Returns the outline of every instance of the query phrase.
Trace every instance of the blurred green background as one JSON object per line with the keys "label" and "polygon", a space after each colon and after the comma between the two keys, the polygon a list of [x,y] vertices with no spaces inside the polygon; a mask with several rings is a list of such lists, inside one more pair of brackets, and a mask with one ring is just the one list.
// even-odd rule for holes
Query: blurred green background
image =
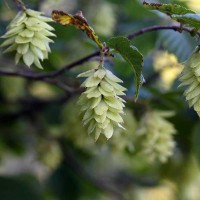
{"label": "blurred green background", "polygon": [[[82,126],[79,114],[79,108],[76,104],[79,93],[65,93],[60,89],[47,83],[15,77],[0,76],[0,200],[117,200],[121,199],[132,200],[200,200],[200,173],[199,169],[200,153],[200,125],[198,116],[193,110],[189,108],[182,95],[183,90],[178,88],[178,77],[182,69],[181,63],[186,60],[198,43],[187,33],[180,33],[168,30],[162,31],[147,33],[131,41],[144,56],[144,65],[143,72],[146,82],[141,89],[139,98],[136,103],[133,98],[135,89],[133,77],[133,70],[117,54],[113,60],[109,58],[106,62],[106,66],[124,81],[124,86],[128,89],[126,98],[127,102],[126,114],[124,118],[126,131],[116,130],[112,138],[107,141],[102,135],[98,141],[94,142],[93,136],[88,136],[86,130]],[[126,36],[144,27],[155,25],[170,25],[175,23],[166,16],[157,12],[148,11],[143,8],[142,1],[131,0],[24,0],[25,5],[32,9],[43,11],[48,17],[55,8],[72,14],[81,9],[88,21],[102,41],[107,41],[109,37],[120,35]],[[66,27],[53,23],[57,37],[51,47],[52,51],[48,60],[43,62],[44,71],[54,71],[97,50],[95,44],[82,32],[72,27]],[[160,136],[169,130],[176,130],[174,136],[159,144],[162,149],[154,152],[156,159],[149,161],[147,156],[140,154],[144,149],[143,140],[138,138],[137,134],[141,126],[147,126],[147,130],[152,133],[159,128]],[[6,27],[16,14],[18,9],[12,0],[1,0],[0,5],[0,36],[5,33]],[[78,73],[98,65],[97,59],[93,58],[88,62],[64,73],[60,78],[68,87],[79,88],[80,81],[75,78]],[[3,55],[1,49],[0,60],[0,68],[22,70],[27,69],[20,65],[15,66],[13,60],[13,54]],[[177,1],[173,0],[153,1],[148,2],[177,3],[200,12],[200,0]],[[163,163],[159,158],[159,152],[166,152],[169,141],[175,143],[172,156]],[[153,116],[154,110],[161,110],[164,114],[158,114],[158,122]],[[150,119],[153,125],[148,127]],[[151,135],[146,140],[151,141]],[[34,67],[35,71],[42,72]],[[169,110],[172,114],[166,114]]]}

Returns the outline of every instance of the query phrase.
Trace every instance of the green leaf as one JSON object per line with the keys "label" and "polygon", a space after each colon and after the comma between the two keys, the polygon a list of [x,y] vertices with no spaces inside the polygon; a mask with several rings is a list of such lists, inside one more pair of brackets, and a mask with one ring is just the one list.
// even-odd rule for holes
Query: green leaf
{"label": "green leaf", "polygon": [[135,78],[136,90],[135,95],[136,99],[137,99],[139,92],[139,90],[141,86],[144,81],[143,75],[142,75],[143,57],[136,47],[132,46],[130,42],[127,38],[122,36],[117,36],[119,37],[114,37],[110,39],[107,43],[108,46],[114,49],[119,53],[120,53],[123,58],[132,66],[135,74]]}
{"label": "green leaf", "polygon": [[150,10],[157,10],[171,16],[171,15],[175,14],[179,15],[183,15],[188,13],[192,13],[195,14],[195,12],[182,6],[175,4],[169,4],[153,3],[148,3],[144,1],[143,3],[144,7]]}
{"label": "green leaf", "polygon": [[196,28],[197,30],[200,29],[200,14],[191,14],[177,15],[175,14],[171,16],[172,18],[173,19],[181,23],[182,24]]}

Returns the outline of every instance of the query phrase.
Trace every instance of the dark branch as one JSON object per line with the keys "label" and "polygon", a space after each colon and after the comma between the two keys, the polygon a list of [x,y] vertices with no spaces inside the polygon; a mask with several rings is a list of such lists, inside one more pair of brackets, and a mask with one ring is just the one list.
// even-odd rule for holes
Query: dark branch
{"label": "dark branch", "polygon": [[80,65],[94,57],[99,55],[100,53],[99,51],[95,51],[95,52],[83,58],[68,65],[67,65],[64,67],[60,69],[53,72],[52,72],[41,74],[37,76],[39,80],[40,79],[49,78],[53,78],[58,76],[64,73],[64,72],[69,70],[75,67],[76,66]]}
{"label": "dark branch", "polygon": [[25,78],[31,80],[37,80],[47,82],[51,84],[55,85],[63,90],[68,93],[76,93],[82,91],[80,88],[76,89],[70,87],[65,84],[64,84],[59,80],[53,79],[55,78],[60,75],[61,75],[66,71],[71,69],[76,66],[80,65],[89,60],[89,59],[99,55],[100,53],[99,51],[95,51],[95,52],[87,56],[64,67],[58,70],[51,72],[42,73],[38,73],[33,71],[14,71],[2,69],[0,69],[0,75],[5,75],[9,76],[20,77]]}
{"label": "dark branch", "polygon": [[[40,78],[41,74],[37,74],[36,72],[24,71],[10,71],[2,69],[0,69],[0,75],[4,75],[18,77],[26,78],[26,79],[46,82],[56,86],[63,90],[67,93],[79,93],[83,90],[80,88],[73,88],[65,84],[63,84],[60,80],[54,79],[41,77]],[[46,76],[46,73],[45,74]]]}
{"label": "dark branch", "polygon": [[[67,65],[60,69],[52,72],[39,73],[31,71],[13,71],[2,69],[0,69],[0,75],[15,76],[26,78],[28,79],[39,80],[53,84],[59,87],[67,92],[74,92],[74,89],[68,87],[63,85],[59,80],[57,80],[53,79],[63,74],[64,72],[69,70],[90,60],[90,59],[95,57],[99,55],[100,53],[99,51],[95,51],[95,52],[87,56],[68,65]],[[133,39],[138,36],[142,35],[148,32],[156,31],[161,30],[172,30],[180,32],[183,30],[191,34],[192,36],[193,32],[193,29],[189,27],[171,26],[165,25],[167,26],[161,26],[157,25],[159,26],[153,26],[145,28],[142,29],[127,36],[128,39]],[[200,36],[199,32],[198,35],[199,36]]]}
{"label": "dark branch", "polygon": [[42,81],[52,84],[58,87],[63,90],[67,93],[71,93],[71,94],[75,93],[79,93],[83,92],[83,89],[79,87],[77,88],[73,88],[65,84],[58,80],[46,78],[44,79],[42,79]]}
{"label": "dark branch", "polygon": [[[145,28],[142,29],[127,36],[128,39],[133,39],[138,36],[143,35],[145,33],[154,31],[163,30],[172,30],[177,31],[181,33],[183,31],[185,31],[191,34],[192,36],[193,32],[193,28],[187,27],[182,26],[184,27],[182,27],[173,25],[173,26],[164,25],[162,26],[156,25],[158,26],[153,26]],[[197,32],[198,36],[200,36],[198,33]]]}
{"label": "dark branch", "polygon": [[13,0],[16,2],[17,6],[23,10],[26,10],[25,4],[20,0]]}
{"label": "dark branch", "polygon": [[58,70],[51,72],[42,73],[38,73],[33,71],[11,71],[3,69],[0,69],[0,75],[17,76],[23,77],[25,78],[39,80],[43,80],[47,78],[53,78],[58,76],[62,74],[66,71],[71,69],[76,66],[80,65],[92,58],[99,55],[100,52],[98,51],[95,52],[87,56],[64,67]]}

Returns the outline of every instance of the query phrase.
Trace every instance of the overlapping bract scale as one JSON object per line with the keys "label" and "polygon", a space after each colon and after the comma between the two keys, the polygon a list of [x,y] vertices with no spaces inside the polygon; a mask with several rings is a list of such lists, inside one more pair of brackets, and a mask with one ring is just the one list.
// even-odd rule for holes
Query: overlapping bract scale
{"label": "overlapping bract scale", "polygon": [[121,116],[124,112],[123,110],[125,101],[119,95],[125,95],[124,91],[127,89],[119,84],[123,82],[122,80],[116,77],[113,73],[101,66],[97,69],[89,70],[89,71],[79,74],[78,77],[86,77],[86,79],[81,86],[86,88],[86,91],[82,93],[80,97],[78,102],[81,106],[81,110],[83,113],[83,124],[87,126],[89,134],[94,133],[95,135],[95,140],[97,140],[100,134],[104,134],[108,140],[113,134],[115,125],[120,126],[118,127],[123,128],[122,124],[123,120]]}
{"label": "overlapping bract scale", "polygon": [[136,132],[136,136],[137,138],[136,143],[140,143],[141,154],[145,156],[145,158],[151,162],[159,161],[165,163],[168,159],[173,153],[175,147],[175,143],[173,139],[173,134],[177,133],[173,125],[173,124],[166,120],[165,118],[168,117],[172,116],[173,114],[172,112],[162,111],[152,110],[154,111],[149,111],[144,115],[139,123],[139,126]]}
{"label": "overlapping bract scale", "polygon": [[194,106],[193,107],[194,109],[200,117],[200,56],[199,47],[198,47],[188,60],[184,63],[184,68],[181,75],[180,80],[182,83],[178,86],[187,86],[187,89],[185,90],[184,95],[189,104],[190,107]]}
{"label": "overlapping bract scale", "polygon": [[16,51],[15,60],[16,64],[22,59],[26,65],[30,67],[34,63],[38,68],[42,68],[40,61],[48,58],[48,54],[50,51],[49,43],[54,41],[48,38],[56,35],[50,31],[55,29],[46,23],[53,21],[52,19],[41,15],[43,13],[29,9],[25,9],[27,10],[20,11],[16,16],[10,23],[7,28],[7,32],[0,38],[5,38],[5,41],[1,45],[1,47],[8,47],[4,50],[4,54],[5,53],[13,51]]}

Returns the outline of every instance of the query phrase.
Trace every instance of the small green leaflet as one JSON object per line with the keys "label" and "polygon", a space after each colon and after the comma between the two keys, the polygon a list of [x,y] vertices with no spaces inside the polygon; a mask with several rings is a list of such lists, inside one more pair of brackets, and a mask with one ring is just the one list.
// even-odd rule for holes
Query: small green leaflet
{"label": "small green leaflet", "polygon": [[108,46],[116,50],[133,68],[135,75],[135,79],[136,89],[135,96],[136,100],[138,98],[139,90],[144,81],[143,75],[142,74],[143,58],[142,54],[138,51],[136,47],[132,46],[130,42],[127,38],[122,36],[117,36],[119,37],[114,37],[110,39],[107,43]]}
{"label": "small green leaflet", "polygon": [[200,14],[192,14],[176,15],[175,14],[171,16],[172,18],[173,19],[180,22],[182,24],[193,27],[198,30],[199,28],[200,30]]}
{"label": "small green leaflet", "polygon": [[171,16],[172,15],[174,14],[179,15],[183,15],[189,13],[195,14],[195,12],[182,6],[175,4],[167,4],[153,3],[149,3],[144,1],[143,3],[144,7],[150,10],[157,10]]}
{"label": "small green leaflet", "polygon": [[193,11],[182,6],[175,4],[167,4],[153,3],[149,3],[144,1],[143,4],[145,8],[152,10],[157,10],[168,15],[173,19],[179,22],[184,25],[189,26],[194,28],[193,32],[190,34],[193,36],[195,36],[197,32],[200,28],[200,14],[197,14]]}

